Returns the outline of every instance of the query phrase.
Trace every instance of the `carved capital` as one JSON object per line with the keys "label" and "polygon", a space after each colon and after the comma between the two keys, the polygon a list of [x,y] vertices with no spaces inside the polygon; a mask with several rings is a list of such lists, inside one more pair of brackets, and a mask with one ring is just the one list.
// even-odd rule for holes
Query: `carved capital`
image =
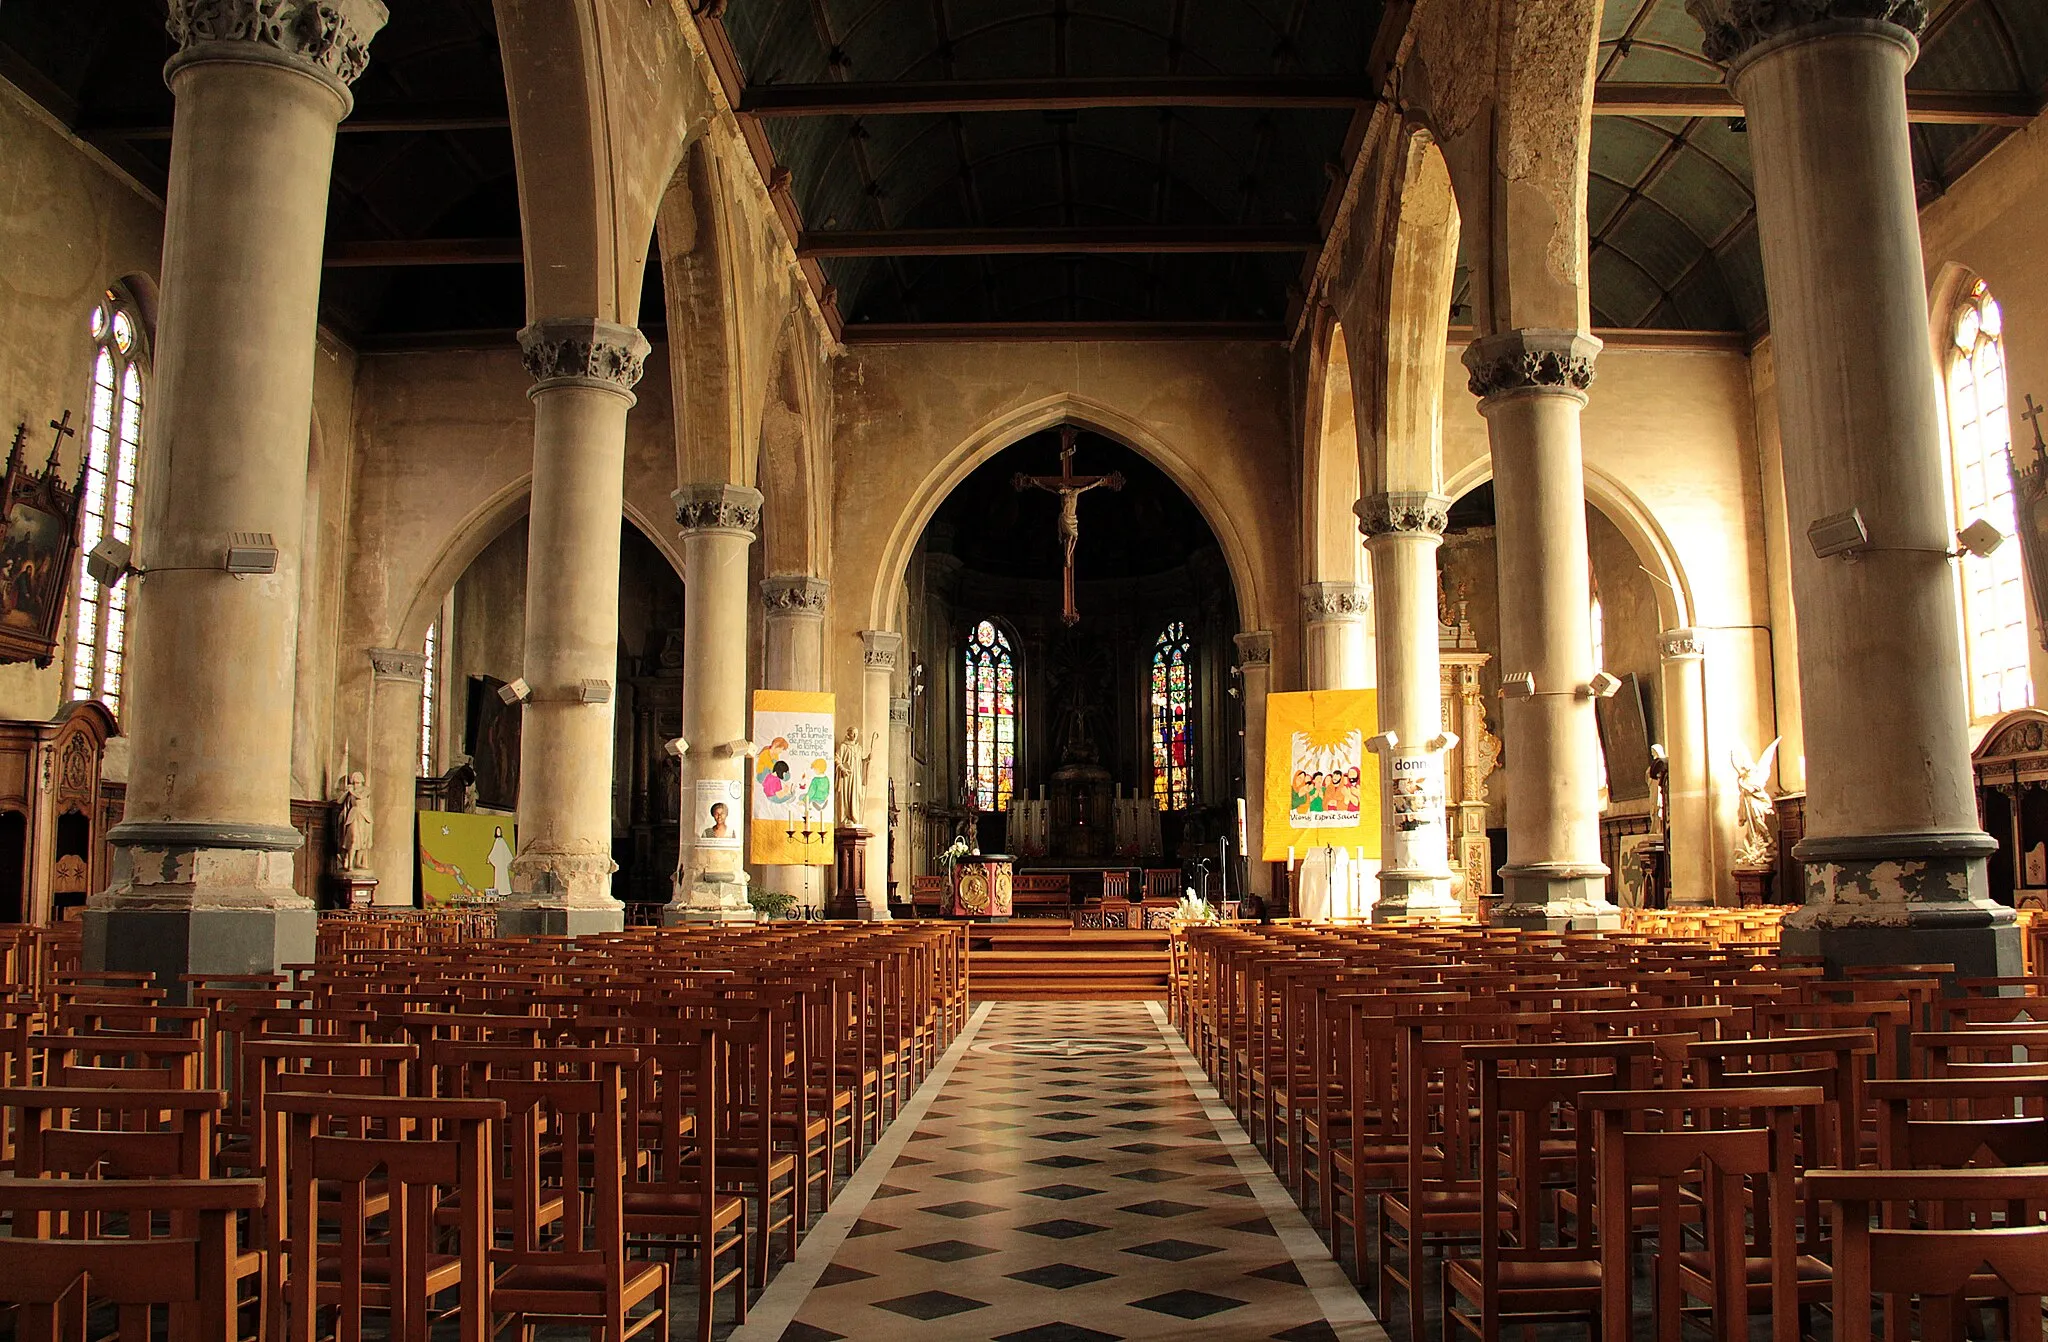
{"label": "carved capital", "polygon": [[893,672],[897,667],[904,636],[897,632],[877,630],[862,630],[861,635],[864,652],[864,664],[869,670]]}
{"label": "carved capital", "polygon": [[1603,343],[1588,333],[1573,330],[1523,329],[1475,340],[1467,349],[1462,360],[1468,369],[1470,393],[1481,399],[1523,390],[1555,391],[1582,395],[1593,383],[1595,362]]}
{"label": "carved capital", "polygon": [[425,659],[423,654],[388,648],[371,648],[366,651],[375,677],[379,680],[392,680],[423,683],[425,674]]}
{"label": "carved capital", "polygon": [[909,729],[911,714],[911,700],[904,698],[891,698],[890,703],[890,717],[892,728]]}
{"label": "carved capital", "polygon": [[638,329],[588,318],[557,318],[538,321],[522,329],[518,336],[526,368],[540,386],[566,381],[601,383],[628,395],[642,376],[650,344]]}
{"label": "carved capital", "polygon": [[1665,660],[1705,657],[1707,642],[1705,631],[1694,628],[1680,628],[1663,631],[1658,638],[1659,656]]}
{"label": "carved capital", "polygon": [[1804,28],[1843,20],[1889,24],[1901,30],[1901,37],[1916,38],[1927,20],[1927,7],[1922,0],[1686,0],[1686,10],[1699,24],[1705,36],[1704,55],[1721,64],[1738,64],[1761,45]]}
{"label": "carved capital", "polygon": [[1325,582],[1305,584],[1301,591],[1304,620],[1308,622],[1362,620],[1368,616],[1370,605],[1370,589],[1363,584]]}
{"label": "carved capital", "polygon": [[1449,499],[1422,491],[1399,491],[1371,495],[1361,499],[1354,507],[1362,533],[1367,538],[1394,533],[1425,533],[1441,537],[1448,524]]}
{"label": "carved capital", "polygon": [[718,531],[741,533],[751,537],[758,528],[763,500],[761,491],[748,487],[724,483],[686,485],[672,493],[676,519],[683,532]]}
{"label": "carved capital", "polygon": [[826,612],[830,585],[823,580],[801,575],[770,576],[760,584],[764,607],[769,615],[790,614],[822,617]]}
{"label": "carved capital", "polygon": [[389,19],[382,0],[170,0],[166,28],[180,49],[167,69],[204,60],[256,53],[257,59],[274,60],[280,57],[307,66],[343,91],[367,69],[371,40]]}
{"label": "carved capital", "polygon": [[1253,631],[1238,634],[1233,638],[1238,650],[1238,658],[1241,668],[1267,668],[1271,665],[1273,649],[1273,634],[1269,631]]}

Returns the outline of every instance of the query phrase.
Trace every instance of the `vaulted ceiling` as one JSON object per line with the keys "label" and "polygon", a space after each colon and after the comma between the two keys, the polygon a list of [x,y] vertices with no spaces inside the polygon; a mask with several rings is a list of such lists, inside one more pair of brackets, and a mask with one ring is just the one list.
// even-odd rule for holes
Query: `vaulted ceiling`
{"label": "vaulted ceiling", "polygon": [[[893,334],[1126,328],[1151,333],[1284,335],[1395,36],[1382,30],[1382,0],[730,0],[703,24],[709,49],[818,284],[855,339]],[[323,309],[330,324],[367,346],[509,334],[524,319],[514,167],[491,0],[405,0],[378,39],[337,150]],[[1605,0],[1590,189],[1594,321],[1601,327],[1757,331],[1766,321],[1746,136],[1681,0]],[[7,0],[0,4],[0,72],[146,188],[162,190],[172,103],[163,85],[165,0]],[[2048,89],[2048,5],[2039,0],[1937,0],[1912,86],[1916,169],[1924,199],[1938,195],[2039,108]],[[642,324],[662,324],[658,269],[651,269]]]}

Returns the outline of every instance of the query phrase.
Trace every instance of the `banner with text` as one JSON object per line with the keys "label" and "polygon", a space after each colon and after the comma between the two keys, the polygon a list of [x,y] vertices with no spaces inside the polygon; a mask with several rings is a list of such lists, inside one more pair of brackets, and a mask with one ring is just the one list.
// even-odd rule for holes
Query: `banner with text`
{"label": "banner with text", "polygon": [[1265,817],[1262,860],[1284,861],[1292,848],[1298,857],[1312,848],[1342,848],[1371,859],[1380,855],[1380,766],[1364,746],[1377,729],[1377,691],[1346,690],[1270,694],[1267,699]]}
{"label": "banner with text", "polygon": [[761,749],[750,771],[749,806],[752,859],[763,865],[832,865],[835,807],[833,759],[835,698],[831,693],[761,690],[755,692],[753,739]]}

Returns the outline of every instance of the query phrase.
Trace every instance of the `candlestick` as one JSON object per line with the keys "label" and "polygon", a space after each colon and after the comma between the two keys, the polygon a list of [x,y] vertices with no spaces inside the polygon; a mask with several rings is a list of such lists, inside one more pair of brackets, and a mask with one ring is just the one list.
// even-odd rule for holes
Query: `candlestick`
{"label": "candlestick", "polygon": [[1290,875],[1294,872],[1296,860],[1296,851],[1294,846],[1290,845],[1287,850],[1287,870]]}

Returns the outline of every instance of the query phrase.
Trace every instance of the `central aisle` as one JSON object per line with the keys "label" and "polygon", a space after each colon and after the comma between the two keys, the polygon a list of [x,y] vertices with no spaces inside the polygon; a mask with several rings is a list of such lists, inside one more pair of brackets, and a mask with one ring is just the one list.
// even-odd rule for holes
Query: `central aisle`
{"label": "central aisle", "polygon": [[1095,1342],[1112,1338],[1381,1339],[1385,1336],[1207,1084],[1155,1005],[1149,1003],[997,1004],[985,1006],[793,1263],[778,1277],[739,1339],[820,1342],[836,1339],[995,1339],[999,1342]]}

